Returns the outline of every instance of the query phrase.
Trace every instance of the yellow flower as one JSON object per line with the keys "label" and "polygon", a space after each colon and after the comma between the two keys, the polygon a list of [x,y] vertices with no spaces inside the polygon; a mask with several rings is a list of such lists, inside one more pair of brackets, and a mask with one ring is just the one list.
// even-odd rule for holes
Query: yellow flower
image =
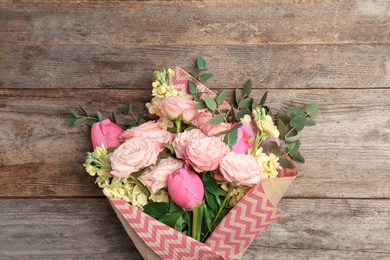
{"label": "yellow flower", "polygon": [[272,119],[271,116],[267,115],[266,115],[261,118],[261,119],[257,121],[257,126],[260,131],[261,131],[263,135],[264,133],[271,136],[275,138],[278,138],[279,136],[279,132],[277,128],[274,124]]}
{"label": "yellow flower", "polygon": [[260,149],[256,151],[255,156],[256,161],[258,165],[259,165],[265,176],[265,177],[270,178],[276,177],[278,173],[277,169],[281,169],[283,168],[279,165],[278,158],[272,152],[268,157],[266,153],[264,153],[262,148],[258,148]]}
{"label": "yellow flower", "polygon": [[98,170],[97,168],[89,164],[89,165],[86,166],[86,170],[88,174],[89,173],[91,176],[95,176]]}
{"label": "yellow flower", "polygon": [[153,194],[153,192],[150,196],[149,199],[154,202],[164,202],[169,203],[169,197],[168,192],[164,190],[162,190],[158,191],[159,192]]}

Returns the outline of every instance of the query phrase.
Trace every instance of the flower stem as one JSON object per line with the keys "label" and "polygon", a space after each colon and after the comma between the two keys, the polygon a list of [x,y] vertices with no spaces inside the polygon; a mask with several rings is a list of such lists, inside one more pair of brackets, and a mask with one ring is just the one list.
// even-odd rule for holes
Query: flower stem
{"label": "flower stem", "polygon": [[196,240],[200,241],[201,230],[203,214],[203,204],[202,204],[197,207],[193,209],[192,210],[193,214],[192,225],[192,238],[194,238]]}
{"label": "flower stem", "polygon": [[139,186],[142,191],[144,192],[148,199],[150,196],[150,192],[138,179],[131,175],[129,177],[130,182],[131,182]]}
{"label": "flower stem", "polygon": [[181,131],[181,124],[182,120],[176,120],[175,124],[176,122],[176,133],[180,133]]}

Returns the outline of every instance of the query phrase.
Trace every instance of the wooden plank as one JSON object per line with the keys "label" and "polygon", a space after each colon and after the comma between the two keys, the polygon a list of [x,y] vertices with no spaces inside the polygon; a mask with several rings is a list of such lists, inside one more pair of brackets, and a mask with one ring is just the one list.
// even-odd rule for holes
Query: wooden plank
{"label": "wooden plank", "polygon": [[345,1],[293,1],[283,0],[264,2],[266,1],[234,1],[185,1],[179,2],[161,1],[139,2],[93,1],[87,2],[67,1],[43,2],[31,1],[2,3],[0,7],[1,13],[0,40],[2,45],[61,44],[93,44],[97,43],[114,44],[155,44],[168,45],[177,44],[181,45],[204,44],[208,45],[231,44],[277,44],[294,43],[301,44],[364,43],[389,43],[390,18],[388,12],[390,4],[386,0],[376,1],[353,0]]}
{"label": "wooden plank", "polygon": [[[93,198],[91,199],[1,199],[0,216],[0,231],[0,259],[9,259],[14,258],[21,259],[66,259],[73,258],[102,259],[108,257],[118,259],[141,259],[106,199]],[[385,259],[390,256],[390,241],[388,236],[384,235],[390,233],[390,200],[306,199],[283,199],[280,204],[280,208],[285,212],[274,224],[253,243],[242,259],[342,259],[351,257],[355,259]]]}
{"label": "wooden plank", "polygon": [[129,89],[148,88],[153,78],[153,71],[159,69],[179,66],[186,70],[195,72],[195,60],[201,55],[207,60],[209,72],[217,75],[208,81],[210,86],[224,88],[241,87],[250,77],[257,86],[264,88],[311,88],[337,88],[341,89],[350,88],[389,88],[390,74],[390,45],[244,45],[196,45],[186,46],[174,45],[170,46],[158,45],[82,45],[78,44],[70,45],[9,46],[0,46],[2,57],[0,61],[0,88],[99,88],[103,89],[112,88]]}
{"label": "wooden plank", "polygon": [[[102,195],[94,185],[92,177],[87,176],[81,165],[87,152],[92,148],[89,139],[89,130],[87,126],[72,127],[64,125],[69,109],[82,105],[90,112],[100,110],[108,117],[118,104],[133,101],[135,109],[141,109],[149,98],[149,90],[90,90],[68,89],[63,90],[45,89],[6,89],[0,91],[0,119],[2,123],[0,134],[0,186],[0,196],[97,196]],[[274,89],[268,91],[268,104],[277,110],[285,111],[289,105],[302,106],[316,100],[320,103],[320,111],[317,117],[317,126],[304,130],[301,135],[302,146],[301,150],[308,163],[299,166],[300,174],[286,195],[292,197],[355,198],[390,198],[389,172],[386,166],[390,158],[390,122],[387,112],[390,107],[390,93],[389,89],[313,90],[294,90]],[[264,90],[254,89],[253,94],[259,100]],[[18,190],[14,181],[15,177],[23,181],[17,183]],[[123,123],[125,119],[118,114],[118,120]]]}

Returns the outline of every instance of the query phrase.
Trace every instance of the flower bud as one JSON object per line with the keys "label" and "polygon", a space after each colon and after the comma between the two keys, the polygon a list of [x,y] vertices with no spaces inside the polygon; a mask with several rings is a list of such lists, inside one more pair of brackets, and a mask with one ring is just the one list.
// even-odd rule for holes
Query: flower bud
{"label": "flower bud", "polygon": [[167,185],[169,194],[173,201],[179,206],[187,210],[195,208],[203,201],[204,195],[204,187],[202,181],[199,176],[190,170],[186,164],[185,167],[176,170],[169,175],[167,179]]}
{"label": "flower bud", "polygon": [[123,130],[117,125],[113,123],[108,119],[106,119],[101,122],[96,123],[92,125],[91,131],[91,135],[92,143],[94,149],[99,146],[103,145],[107,148],[113,147],[115,148],[119,146],[120,145],[119,140],[119,135],[122,134]]}

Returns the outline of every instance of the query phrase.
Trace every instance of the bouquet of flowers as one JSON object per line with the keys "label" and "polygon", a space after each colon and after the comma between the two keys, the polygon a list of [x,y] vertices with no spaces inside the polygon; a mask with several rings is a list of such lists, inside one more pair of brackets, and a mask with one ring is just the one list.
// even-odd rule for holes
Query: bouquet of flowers
{"label": "bouquet of flowers", "polygon": [[86,122],[91,126],[91,137],[94,150],[88,154],[84,166],[89,174],[96,177],[96,183],[102,188],[133,241],[145,259],[239,259],[252,241],[282,213],[275,207],[298,173],[293,161],[305,162],[299,151],[300,142],[295,136],[306,126],[316,125],[312,117],[318,112],[318,103],[312,103],[304,109],[290,107],[286,114],[273,115],[265,104],[267,96],[266,91],[258,103],[250,95],[253,84],[248,80],[242,90],[235,89],[233,105],[225,101],[226,91],[217,95],[200,83],[214,75],[207,73],[206,61],[201,57],[197,61],[199,76],[195,78],[180,68],[155,71],[155,80],[152,84],[152,97],[143,114],[136,116],[131,105],[118,105],[122,113],[134,117],[125,123],[123,128],[116,123],[115,115],[105,120],[99,111],[96,116],[91,116],[81,106],[79,112],[73,111],[66,123],[76,125]]}

